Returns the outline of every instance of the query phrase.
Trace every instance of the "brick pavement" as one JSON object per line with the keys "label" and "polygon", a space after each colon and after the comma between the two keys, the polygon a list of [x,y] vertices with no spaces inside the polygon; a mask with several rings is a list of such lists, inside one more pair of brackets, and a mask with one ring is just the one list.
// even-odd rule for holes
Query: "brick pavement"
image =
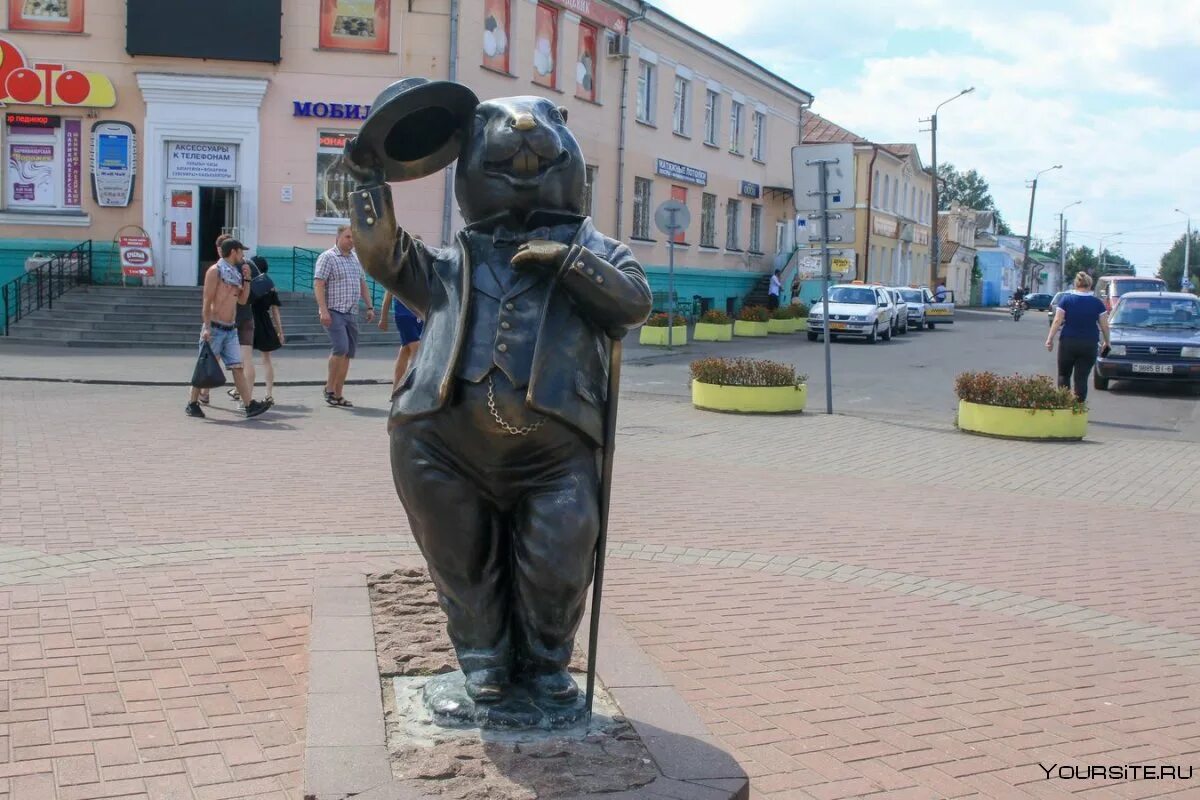
{"label": "brick pavement", "polygon": [[[1185,599],[1200,591],[1200,562],[1196,541],[1200,453],[1172,442],[1107,438],[1089,444],[1050,447],[972,438],[939,426],[824,416],[770,419],[703,414],[666,397],[625,396],[606,601],[750,773],[759,797],[1149,797],[1200,791],[1200,781],[1047,781],[1037,764],[1173,763],[1200,766],[1200,611]],[[218,409],[207,424],[182,418],[179,390],[0,383],[0,798],[298,798],[301,784],[308,613],[313,577],[325,569],[375,569],[416,559],[387,471],[382,408],[326,409],[306,389],[280,393],[281,413],[247,424]],[[340,477],[341,503],[329,495],[319,464]],[[920,455],[901,466],[900,452]]]}

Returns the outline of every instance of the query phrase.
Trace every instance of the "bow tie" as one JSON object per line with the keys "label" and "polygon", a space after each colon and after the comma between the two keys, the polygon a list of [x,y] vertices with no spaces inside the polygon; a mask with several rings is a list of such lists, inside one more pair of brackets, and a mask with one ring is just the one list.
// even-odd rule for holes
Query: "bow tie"
{"label": "bow tie", "polygon": [[525,232],[518,232],[512,231],[502,226],[497,226],[493,235],[493,244],[498,247],[503,246],[521,245],[532,240],[543,239],[550,239],[551,232],[549,227],[541,227]]}

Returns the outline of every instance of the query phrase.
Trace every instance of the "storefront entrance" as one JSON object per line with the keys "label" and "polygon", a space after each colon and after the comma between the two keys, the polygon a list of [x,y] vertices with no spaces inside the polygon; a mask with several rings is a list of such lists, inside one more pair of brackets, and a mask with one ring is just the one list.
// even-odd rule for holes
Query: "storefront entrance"
{"label": "storefront entrance", "polygon": [[239,212],[240,188],[235,186],[207,187],[192,185],[169,185],[166,200],[167,212],[163,236],[167,249],[164,283],[175,286],[194,286],[203,284],[205,270],[217,259],[215,243],[218,236],[224,233],[237,237],[241,237]]}

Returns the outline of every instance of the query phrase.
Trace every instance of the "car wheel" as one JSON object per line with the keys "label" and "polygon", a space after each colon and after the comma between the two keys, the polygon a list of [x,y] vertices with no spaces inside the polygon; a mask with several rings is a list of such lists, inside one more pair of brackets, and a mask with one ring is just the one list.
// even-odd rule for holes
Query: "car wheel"
{"label": "car wheel", "polygon": [[814,332],[807,332],[807,337],[808,341],[813,342],[817,341],[818,335]]}
{"label": "car wheel", "polygon": [[1098,370],[1094,370],[1093,375],[1093,385],[1095,389],[1103,391],[1108,390],[1110,379],[1101,376]]}
{"label": "car wheel", "polygon": [[908,331],[908,323],[906,318],[903,322],[898,332],[902,335],[906,335]]}
{"label": "car wheel", "polygon": [[934,330],[935,326],[934,323],[930,322],[926,322],[926,327],[927,325],[928,330]]}
{"label": "car wheel", "polygon": [[838,340],[838,336],[835,334],[830,333],[832,334],[829,334],[829,340],[831,343],[839,341]]}
{"label": "car wheel", "polygon": [[878,327],[877,321],[873,326],[871,332],[867,338],[867,342],[871,344],[876,344],[879,338]]}
{"label": "car wheel", "polygon": [[889,327],[882,337],[884,341],[891,341],[894,331],[892,327]]}

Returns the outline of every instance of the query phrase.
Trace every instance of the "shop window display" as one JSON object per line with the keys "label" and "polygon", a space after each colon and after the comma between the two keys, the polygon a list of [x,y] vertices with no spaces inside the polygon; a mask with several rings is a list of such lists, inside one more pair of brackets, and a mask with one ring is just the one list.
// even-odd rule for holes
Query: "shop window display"
{"label": "shop window display", "polygon": [[390,0],[321,0],[320,29],[320,48],[328,49],[357,50],[375,52],[387,52],[389,47],[390,15]]}
{"label": "shop window display", "polygon": [[319,143],[316,166],[316,201],[315,216],[319,219],[347,219],[350,193],[354,190],[354,179],[341,167],[341,158],[346,142],[354,134],[328,131],[322,131],[319,135]]}

